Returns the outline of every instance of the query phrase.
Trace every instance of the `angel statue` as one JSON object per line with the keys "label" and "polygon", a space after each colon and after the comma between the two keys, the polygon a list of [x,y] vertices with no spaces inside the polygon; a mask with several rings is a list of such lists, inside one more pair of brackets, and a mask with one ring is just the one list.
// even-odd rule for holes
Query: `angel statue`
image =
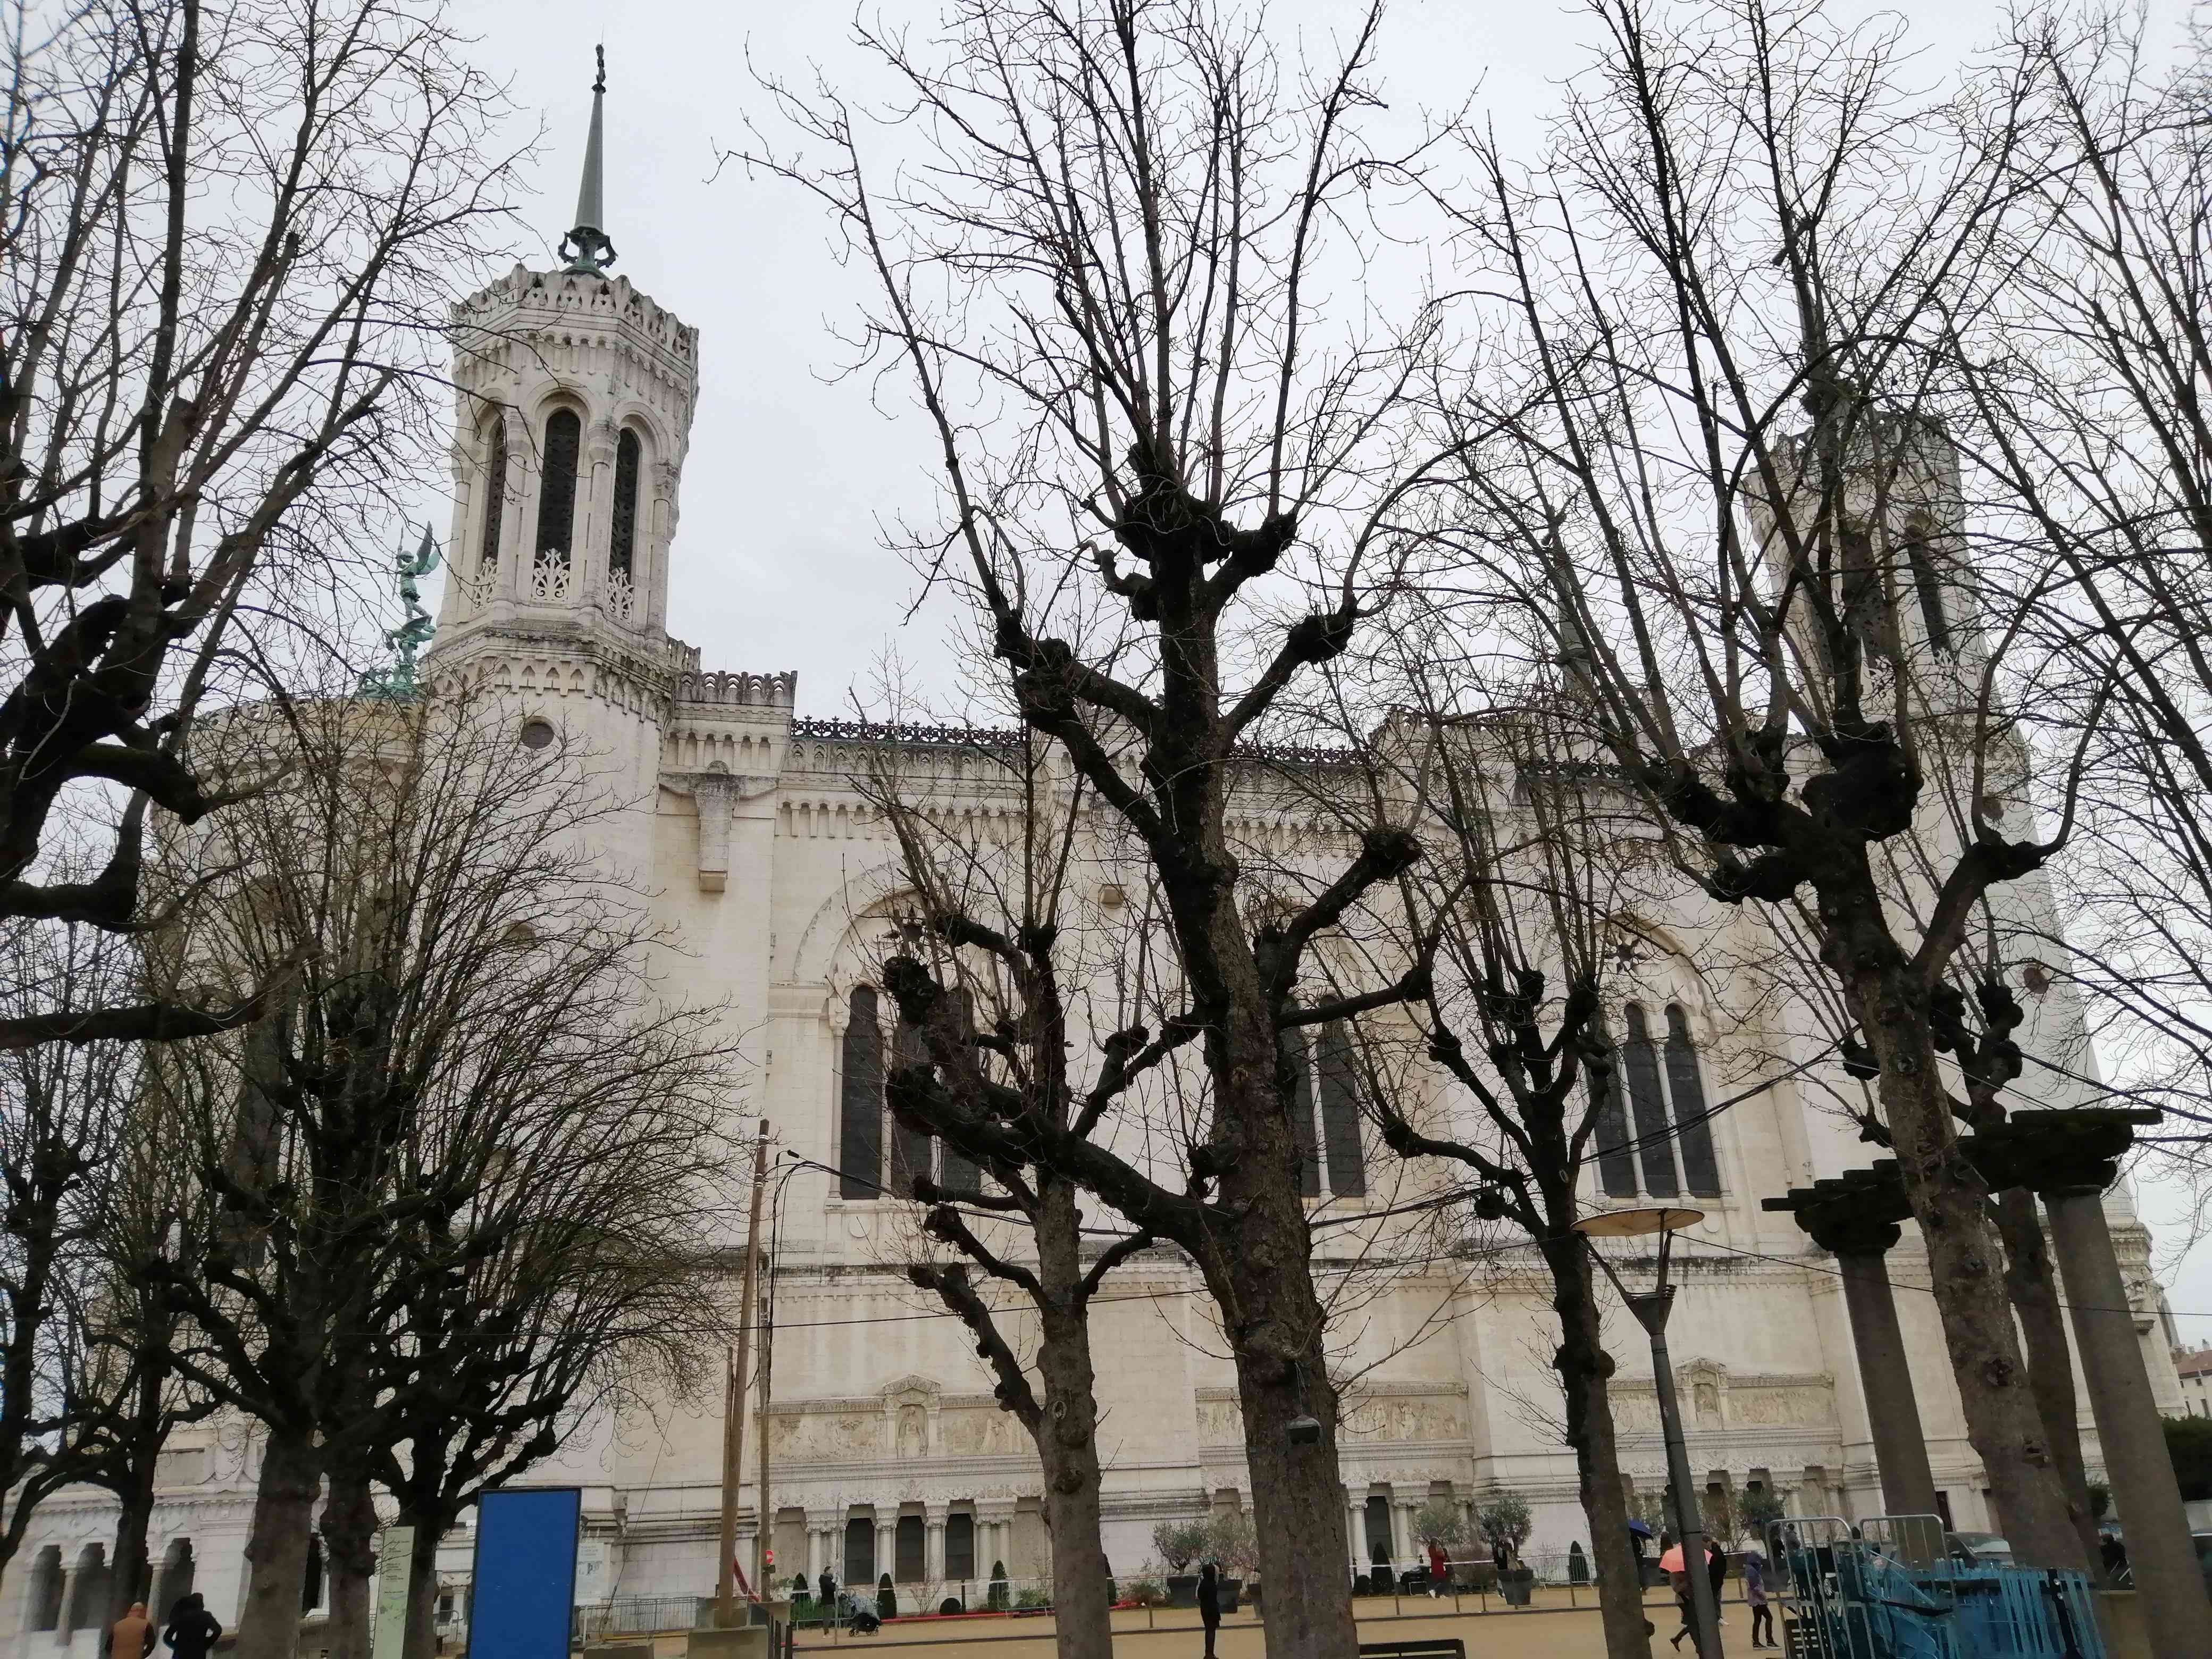
{"label": "angel statue", "polygon": [[411,556],[403,550],[397,555],[394,569],[398,580],[398,594],[408,613],[401,626],[386,632],[386,642],[396,652],[397,660],[388,668],[369,672],[362,677],[362,690],[365,695],[405,699],[420,694],[416,669],[417,654],[434,630],[434,623],[422,605],[418,579],[437,569],[440,552],[427,523],[419,546]]}

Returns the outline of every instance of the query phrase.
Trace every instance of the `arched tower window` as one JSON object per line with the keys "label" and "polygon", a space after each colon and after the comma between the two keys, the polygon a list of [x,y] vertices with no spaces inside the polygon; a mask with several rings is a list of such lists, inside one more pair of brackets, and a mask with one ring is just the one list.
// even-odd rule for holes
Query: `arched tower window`
{"label": "arched tower window", "polygon": [[632,578],[639,477],[641,464],[641,442],[635,429],[624,428],[617,441],[611,521],[609,572],[624,578]]}
{"label": "arched tower window", "polygon": [[535,550],[538,565],[556,564],[564,569],[569,565],[573,538],[577,468],[580,446],[580,420],[574,411],[562,410],[555,411],[546,422],[543,471]]}
{"label": "arched tower window", "polygon": [[508,471],[508,450],[504,413],[495,410],[487,422],[484,435],[486,494],[481,521],[479,569],[485,574],[494,570],[498,561]]}
{"label": "arched tower window", "polygon": [[877,994],[870,986],[854,987],[848,999],[848,1020],[843,1039],[840,1125],[841,1198],[870,1200],[881,1195],[884,1067]]}
{"label": "arched tower window", "polygon": [[1929,542],[1929,532],[1925,525],[1916,522],[1907,527],[1903,547],[1913,586],[1918,596],[1923,624],[1929,644],[1939,653],[1950,653],[1953,642],[1940,577]]}

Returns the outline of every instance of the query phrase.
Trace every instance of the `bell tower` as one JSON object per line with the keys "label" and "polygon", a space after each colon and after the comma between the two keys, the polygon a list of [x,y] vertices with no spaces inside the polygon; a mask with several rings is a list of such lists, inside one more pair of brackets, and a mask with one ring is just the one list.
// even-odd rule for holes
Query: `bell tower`
{"label": "bell tower", "polygon": [[560,246],[567,264],[550,272],[516,267],[453,310],[456,404],[450,567],[427,672],[556,700],[546,717],[595,728],[590,737],[650,767],[659,732],[620,729],[658,719],[678,671],[665,629],[669,551],[678,524],[678,490],[698,390],[697,331],[609,270],[617,258],[604,208],[604,48],[600,52],[574,222]]}

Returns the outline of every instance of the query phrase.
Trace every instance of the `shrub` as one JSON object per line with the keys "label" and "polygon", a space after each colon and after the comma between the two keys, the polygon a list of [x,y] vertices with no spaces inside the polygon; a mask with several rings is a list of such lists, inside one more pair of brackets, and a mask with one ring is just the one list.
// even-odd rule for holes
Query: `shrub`
{"label": "shrub", "polygon": [[1467,1529],[1463,1513],[1458,1504],[1449,1498],[1431,1498],[1419,1511],[1414,1521],[1414,1531],[1418,1539],[1425,1543],[1432,1540],[1446,1546],[1462,1544],[1467,1541]]}
{"label": "shrub", "polygon": [[1212,1528],[1210,1522],[1201,1520],[1160,1522],[1152,1532],[1155,1550],[1171,1572],[1179,1576],[1188,1571],[1191,1563],[1205,1554],[1210,1545]]}
{"label": "shrub", "polygon": [[1139,1577],[1129,1585],[1127,1600],[1132,1604],[1141,1607],[1156,1607],[1164,1604],[1166,1599],[1164,1587],[1158,1580],[1149,1577]]}
{"label": "shrub", "polygon": [[1049,1591],[1041,1586],[1029,1585],[1024,1587],[1015,1597],[1014,1606],[1022,1609],[1035,1609],[1050,1606]]}
{"label": "shrub", "polygon": [[1744,1528],[1762,1548],[1765,1545],[1769,1526],[1785,1514],[1783,1500],[1770,1488],[1762,1486],[1745,1491],[1737,1505],[1739,1517]]}
{"label": "shrub", "polygon": [[1478,1508],[1475,1517],[1477,1528],[1491,1547],[1494,1558],[1502,1553],[1505,1559],[1516,1560],[1533,1526],[1529,1505],[1524,1497],[1508,1489],[1496,1492]]}
{"label": "shrub", "polygon": [[1206,1525],[1206,1543],[1201,1553],[1218,1562],[1225,1577],[1239,1577],[1249,1576],[1256,1568],[1258,1560],[1255,1533],[1251,1516],[1243,1510],[1219,1512]]}
{"label": "shrub", "polygon": [[896,1597],[891,1577],[888,1572],[879,1577],[877,1593],[877,1606],[879,1617],[887,1621],[897,1616]]}
{"label": "shrub", "polygon": [[1006,1611],[1009,1602],[1009,1587],[1003,1562],[994,1559],[992,1564],[987,1595],[987,1607],[994,1611]]}

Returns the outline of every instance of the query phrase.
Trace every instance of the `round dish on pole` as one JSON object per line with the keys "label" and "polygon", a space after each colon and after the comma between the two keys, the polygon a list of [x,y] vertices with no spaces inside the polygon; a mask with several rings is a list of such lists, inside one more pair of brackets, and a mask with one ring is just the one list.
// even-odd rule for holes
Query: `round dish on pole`
{"label": "round dish on pole", "polygon": [[1705,1220],[1706,1212],[1691,1207],[1660,1206],[1611,1210],[1583,1216],[1571,1224],[1572,1230],[1591,1237],[1625,1237],[1679,1231]]}

